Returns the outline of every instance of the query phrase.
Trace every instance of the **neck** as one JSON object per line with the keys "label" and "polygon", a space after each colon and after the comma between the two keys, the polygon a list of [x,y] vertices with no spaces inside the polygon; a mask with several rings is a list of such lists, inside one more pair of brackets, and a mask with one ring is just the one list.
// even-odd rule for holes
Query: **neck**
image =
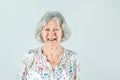
{"label": "neck", "polygon": [[60,45],[52,47],[45,45],[43,47],[43,54],[47,55],[45,56],[50,56],[51,55],[52,56],[59,55],[63,50],[62,46]]}

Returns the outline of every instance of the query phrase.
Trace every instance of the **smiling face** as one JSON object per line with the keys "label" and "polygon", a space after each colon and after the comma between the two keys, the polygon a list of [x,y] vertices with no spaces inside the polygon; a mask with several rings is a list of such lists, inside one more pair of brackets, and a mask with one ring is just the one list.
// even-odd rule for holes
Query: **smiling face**
{"label": "smiling face", "polygon": [[60,43],[62,36],[62,30],[58,21],[53,20],[49,20],[51,21],[48,21],[46,25],[43,27],[42,31],[42,35],[41,35],[45,44],[52,47],[55,46],[60,45]]}

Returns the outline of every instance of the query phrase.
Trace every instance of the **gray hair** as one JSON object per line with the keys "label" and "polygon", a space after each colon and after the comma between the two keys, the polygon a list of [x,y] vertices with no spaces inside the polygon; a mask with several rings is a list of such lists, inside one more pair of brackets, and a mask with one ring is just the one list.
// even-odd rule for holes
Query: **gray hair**
{"label": "gray hair", "polygon": [[44,42],[41,36],[43,27],[45,26],[47,22],[51,20],[55,20],[58,21],[61,27],[63,34],[61,41],[63,41],[68,40],[71,34],[70,29],[69,31],[68,25],[65,20],[61,13],[57,11],[51,11],[49,12],[48,12],[43,16],[38,24],[36,29],[35,32],[35,37],[38,41],[43,42]]}

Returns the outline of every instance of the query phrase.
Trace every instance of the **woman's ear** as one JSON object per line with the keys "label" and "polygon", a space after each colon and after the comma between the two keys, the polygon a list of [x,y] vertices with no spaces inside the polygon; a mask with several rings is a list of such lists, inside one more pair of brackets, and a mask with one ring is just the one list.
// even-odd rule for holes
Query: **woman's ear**
{"label": "woman's ear", "polygon": [[44,41],[42,35],[42,31],[39,36],[41,39],[42,40]]}
{"label": "woman's ear", "polygon": [[64,38],[64,31],[62,29],[62,37],[60,38]]}

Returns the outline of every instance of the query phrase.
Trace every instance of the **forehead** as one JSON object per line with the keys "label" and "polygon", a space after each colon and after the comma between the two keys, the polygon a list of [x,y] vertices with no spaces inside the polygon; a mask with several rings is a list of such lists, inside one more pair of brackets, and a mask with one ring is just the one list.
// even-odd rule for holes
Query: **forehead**
{"label": "forehead", "polygon": [[53,20],[51,20],[47,22],[45,26],[46,27],[60,27],[60,25],[59,21]]}

